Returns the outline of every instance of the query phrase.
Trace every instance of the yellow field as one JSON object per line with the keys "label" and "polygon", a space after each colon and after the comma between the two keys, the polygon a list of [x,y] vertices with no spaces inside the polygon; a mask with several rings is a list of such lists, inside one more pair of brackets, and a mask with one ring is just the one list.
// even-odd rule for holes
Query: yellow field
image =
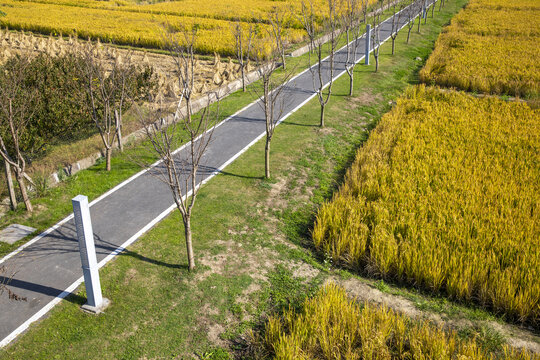
{"label": "yellow field", "polygon": [[510,103],[494,98],[478,99],[463,93],[451,92],[421,86],[409,90],[390,113],[386,114],[363,148],[359,150],[355,161],[346,176],[345,182],[331,201],[320,208],[313,232],[314,245],[323,254],[334,261],[361,271],[404,282],[436,292],[442,291],[452,298],[477,302],[512,318],[540,326],[540,181],[540,110],[533,110],[523,103]]}
{"label": "yellow field", "polygon": [[[263,22],[262,27],[269,11],[276,7],[286,11],[290,20],[289,27],[285,30],[288,41],[294,43],[302,40],[304,35],[294,14],[299,14],[301,0],[276,1],[270,0],[231,0],[209,1],[192,0],[170,1],[139,5],[132,1],[119,0],[115,1],[81,0],[3,0],[0,8],[8,15],[0,19],[0,24],[11,29],[32,31],[48,34],[76,35],[83,38],[100,39],[105,42],[111,41],[118,44],[157,48],[161,47],[163,43],[162,36],[164,25],[168,24],[177,27],[181,25],[190,27],[196,24],[200,29],[196,49],[198,53],[207,54],[219,53],[223,55],[232,55],[234,40],[231,33],[232,21],[240,20],[248,23],[260,18]],[[317,11],[326,10],[324,0],[314,0]]]}
{"label": "yellow field", "polygon": [[540,2],[528,0],[506,1],[471,0],[468,6],[453,19],[451,24],[439,38],[434,51],[420,74],[422,80],[427,83],[435,83],[439,85],[456,87],[463,90],[531,97],[537,97],[540,92],[540,46]]}
{"label": "yellow field", "polygon": [[[4,0],[2,4],[7,16],[0,19],[1,24],[11,29],[35,31],[46,34],[52,34],[76,35],[83,38],[100,39],[105,42],[111,41],[120,44],[158,48],[162,46],[163,41],[162,37],[164,25],[168,24],[174,27],[181,25],[189,27],[197,24],[200,30],[196,47],[196,52],[204,54],[211,54],[215,52],[226,55],[233,55],[233,37],[231,33],[232,22],[205,17],[177,16],[145,12],[123,11],[119,9],[96,8],[65,5],[60,5],[45,1],[39,3],[28,1]],[[299,29],[290,28],[286,30],[289,41],[296,42],[302,40],[303,34]],[[109,3],[95,1],[95,3]]]}
{"label": "yellow field", "polygon": [[[307,300],[300,314],[290,310],[282,317],[271,317],[266,327],[263,343],[275,359],[439,359],[492,359],[491,355],[486,353],[473,341],[461,341],[454,332],[448,333],[426,322],[413,322],[404,316],[386,308],[363,304],[348,299],[344,290],[332,284],[327,284],[313,299]],[[536,356],[505,347],[501,359],[540,359]]]}

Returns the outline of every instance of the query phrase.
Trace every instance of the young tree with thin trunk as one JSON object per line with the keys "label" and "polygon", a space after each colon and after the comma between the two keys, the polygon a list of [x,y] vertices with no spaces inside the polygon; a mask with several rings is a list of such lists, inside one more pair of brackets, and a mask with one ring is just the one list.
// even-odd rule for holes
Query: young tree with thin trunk
{"label": "young tree with thin trunk", "polygon": [[416,8],[417,6],[417,1],[415,0],[408,6],[407,6],[405,11],[408,20],[407,24],[408,30],[406,43],[408,44],[410,40],[410,36],[412,29],[414,26],[415,21],[417,14]]}
{"label": "young tree with thin trunk", "polygon": [[236,21],[232,28],[233,35],[235,39],[235,51],[236,57],[240,65],[241,74],[242,82],[242,88],[245,93],[246,90],[246,82],[245,73],[247,65],[249,61],[249,54],[251,53],[251,49],[254,31],[253,24],[250,22],[246,29],[238,19]]}
{"label": "young tree with thin trunk", "polygon": [[[264,112],[266,137],[265,140],[265,179],[271,178],[270,161],[270,154],[271,142],[275,133],[275,129],[281,120],[284,112],[287,99],[284,95],[286,88],[286,84],[293,74],[295,69],[291,68],[283,71],[278,74],[276,70],[280,69],[281,50],[278,46],[275,38],[277,30],[272,28],[257,34],[255,43],[253,56],[257,62],[257,69],[262,85],[261,87],[254,87],[253,91],[259,99],[259,103]],[[272,27],[276,26],[274,22],[270,21]]]}
{"label": "young tree with thin trunk", "polygon": [[[343,24],[342,27],[346,35],[346,42],[347,54],[345,64],[345,68],[349,78],[349,96],[353,96],[354,74],[354,70],[356,63],[356,55],[358,47],[359,37],[361,36],[360,19],[359,0],[346,0],[346,7],[342,19]],[[352,36],[353,41],[350,40]]]}
{"label": "young tree with thin trunk", "polygon": [[[312,66],[311,59],[311,55],[307,57],[309,62],[308,66],[312,76],[313,86],[320,104],[321,109],[320,116],[320,127],[324,127],[325,109],[331,97],[334,80],[335,60],[335,53],[341,34],[338,29],[340,21],[337,8],[339,4],[339,0],[327,0],[328,12],[323,16],[324,32],[330,36],[328,44],[330,52],[327,62],[327,67],[323,62],[323,43],[319,42],[315,44],[316,48],[315,50],[317,58],[316,66]],[[301,10],[307,12],[302,15],[302,19],[308,19],[308,22],[303,22],[304,29],[309,37],[315,26],[315,20],[316,16],[313,12],[313,7],[303,7]],[[325,75],[329,75],[327,92],[324,94],[325,85],[324,80]]]}
{"label": "young tree with thin trunk", "polygon": [[392,25],[391,33],[392,45],[392,55],[396,54],[395,53],[395,41],[399,32],[400,21],[402,16],[403,16],[403,3],[400,4],[399,11],[396,10],[397,3],[394,2],[393,8]]}
{"label": "young tree with thin trunk", "polygon": [[[303,0],[301,6],[301,15],[296,15],[297,19],[302,25],[303,29],[305,30],[308,38],[309,44],[309,51],[308,56],[310,57],[313,52],[314,52],[315,48],[315,42],[316,28],[315,15],[313,3],[311,0],[309,0],[307,5]],[[311,64],[311,60],[309,63]]]}
{"label": "young tree with thin trunk", "polygon": [[364,24],[368,24],[367,23],[368,12],[369,0],[360,0],[361,14],[362,12],[363,22]]}
{"label": "young tree with thin trunk", "polygon": [[[196,266],[193,244],[191,221],[195,204],[200,187],[201,175],[200,169],[203,165],[203,157],[212,140],[213,130],[219,116],[219,96],[213,93],[207,94],[209,98],[206,107],[197,114],[193,113],[193,105],[195,93],[194,83],[196,75],[194,45],[197,38],[198,26],[190,28],[183,28],[180,35],[176,33],[167,33],[164,37],[165,43],[176,66],[176,74],[181,90],[180,99],[172,116],[168,108],[162,104],[157,104],[154,111],[148,112],[142,111],[137,107],[138,118],[144,128],[152,149],[158,156],[162,163],[151,169],[152,173],[167,185],[171,191],[176,207],[181,215],[184,231],[188,264],[188,268],[191,272]],[[188,145],[180,152],[175,151],[186,141]],[[218,102],[210,106],[211,99]]]}
{"label": "young tree with thin trunk", "polygon": [[135,75],[135,68],[131,63],[131,52],[127,53],[123,60],[119,57],[115,58],[113,62],[108,65],[100,58],[100,54],[90,42],[82,48],[81,56],[84,60],[81,70],[83,85],[87,93],[87,100],[91,110],[90,115],[99,133],[105,148],[106,170],[111,171],[111,156],[115,140],[118,141],[119,149],[123,149],[121,133],[123,110],[128,106],[127,102],[134,94],[130,92]]}
{"label": "young tree with thin trunk", "polygon": [[[381,40],[380,35],[380,20],[379,16],[373,16],[373,22],[371,36],[371,41],[373,49],[373,55],[375,59],[375,72],[377,72],[379,67],[379,60]],[[382,4],[381,6],[381,12],[382,10]]]}
{"label": "young tree with thin trunk", "polygon": [[272,38],[275,40],[276,48],[280,55],[283,69],[286,69],[285,47],[285,39],[284,41],[285,34],[285,30],[287,25],[286,12],[282,9],[278,7],[273,7],[270,12],[269,20],[273,34]]}
{"label": "young tree with thin trunk", "polygon": [[420,33],[421,22],[423,11],[423,5],[420,3],[424,0],[419,0],[418,3],[418,9],[417,7],[418,13],[418,22],[417,33]]}
{"label": "young tree with thin trunk", "polygon": [[26,167],[27,163],[21,148],[21,141],[26,135],[26,129],[29,122],[33,115],[33,102],[37,95],[36,90],[25,86],[24,82],[26,70],[29,64],[28,59],[21,57],[18,61],[12,62],[10,68],[5,71],[0,78],[0,155],[4,161],[6,172],[6,177],[12,208],[17,208],[17,203],[11,177],[11,168],[15,173],[15,177],[18,183],[20,192],[27,211],[32,213],[33,209],[27,189],[26,180],[33,184],[32,180],[26,173]]}

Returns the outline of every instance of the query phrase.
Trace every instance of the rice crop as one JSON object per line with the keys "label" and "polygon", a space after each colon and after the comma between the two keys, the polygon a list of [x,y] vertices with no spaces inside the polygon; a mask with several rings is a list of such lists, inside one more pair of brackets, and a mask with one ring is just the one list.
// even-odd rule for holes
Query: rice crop
{"label": "rice crop", "polygon": [[[111,8],[109,2],[94,1],[96,2],[84,1],[80,7],[74,4],[67,5],[65,1],[58,4],[52,1],[42,1],[38,2],[10,0],[3,0],[2,5],[7,15],[0,19],[0,24],[10,29],[30,31],[46,34],[55,34],[72,35],[84,38],[99,39],[104,42],[113,42],[117,44],[154,48],[162,48],[164,43],[163,34],[166,29],[179,29],[183,26],[189,28],[198,27],[198,37],[194,49],[201,54],[209,54],[218,53],[224,55],[234,55],[234,40],[231,30],[233,22],[206,16],[191,16],[160,11],[132,11],[119,8]],[[290,44],[303,40],[303,33],[300,29],[286,28],[285,35]],[[102,6],[85,6],[89,3],[106,4]],[[229,7],[229,14],[235,14],[235,7]],[[262,28],[269,26],[263,23],[258,25],[262,34]],[[199,8],[209,8],[206,4]],[[236,0],[240,4],[246,3]],[[240,5],[236,9],[241,10]],[[175,2],[170,4],[179,4]]]}
{"label": "rice crop", "polygon": [[[265,329],[263,342],[272,358],[279,359],[400,359],[493,359],[492,355],[487,353],[473,340],[466,341],[460,340],[454,332],[448,332],[425,321],[421,322],[414,321],[390,309],[357,302],[348,298],[344,290],[330,282],[313,298],[305,302],[301,311],[297,313],[290,309],[282,316],[271,316]],[[534,355],[505,346],[499,358],[506,359],[539,359]]]}
{"label": "rice crop", "polygon": [[392,111],[385,115],[364,146],[360,149],[339,190],[330,202],[324,204],[319,210],[313,232],[314,244],[321,254],[334,262],[370,274],[410,284],[434,292],[442,292],[451,298],[478,303],[512,319],[531,323],[537,328],[540,322],[540,109],[532,110],[526,103],[508,102],[495,98],[478,99],[468,94],[418,86],[407,91]]}
{"label": "rice crop", "polygon": [[540,48],[537,44],[540,40],[540,6],[537,1],[519,0],[510,2],[504,1],[471,0],[468,6],[452,19],[451,25],[445,29],[437,41],[435,49],[420,73],[421,80],[439,85],[456,87],[463,90],[497,94],[505,94],[531,98],[538,97],[540,89]]}

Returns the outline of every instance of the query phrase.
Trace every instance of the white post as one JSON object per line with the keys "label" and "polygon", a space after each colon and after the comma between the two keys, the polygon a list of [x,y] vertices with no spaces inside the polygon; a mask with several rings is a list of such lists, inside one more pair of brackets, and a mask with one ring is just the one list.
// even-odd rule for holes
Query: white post
{"label": "white post", "polygon": [[72,199],[72,203],[74,212],[74,217],[78,240],[84,279],[87,295],[87,303],[82,306],[83,310],[95,313],[100,313],[108,304],[108,300],[102,297],[96,254],[95,249],[93,233],[87,197],[83,195],[79,195]]}
{"label": "white post", "polygon": [[365,47],[365,65],[369,65],[370,50],[371,32],[371,25],[367,23],[366,28]]}

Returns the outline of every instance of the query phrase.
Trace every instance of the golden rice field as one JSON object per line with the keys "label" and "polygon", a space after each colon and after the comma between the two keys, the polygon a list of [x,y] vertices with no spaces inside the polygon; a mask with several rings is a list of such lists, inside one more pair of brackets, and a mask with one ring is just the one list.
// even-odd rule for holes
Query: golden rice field
{"label": "golden rice field", "polygon": [[443,86],[450,86],[469,91],[477,91],[486,93],[516,95],[529,98],[538,96],[540,91],[540,45],[540,2],[532,0],[505,1],[501,0],[471,0],[468,6],[452,19],[451,25],[445,29],[437,41],[435,49],[420,74],[422,80],[427,83],[433,83]]}
{"label": "golden rice field", "polygon": [[[234,21],[238,19],[245,22],[251,22],[257,19],[266,20],[269,11],[276,7],[286,11],[290,20],[290,24],[285,31],[288,41],[294,43],[303,40],[303,33],[294,15],[299,13],[301,0],[278,1],[268,0],[230,0],[210,1],[190,0],[157,2],[153,4],[138,4],[134,1],[62,0],[2,0],[0,7],[8,15],[0,19],[1,26],[17,30],[25,30],[48,34],[76,35],[83,38],[100,39],[105,42],[111,41],[118,44],[157,48],[163,47],[163,26],[178,28],[182,25],[187,27],[198,26],[199,32],[196,51],[203,54],[219,53],[223,55],[233,55],[234,40],[231,30]],[[323,11],[325,0],[314,0],[317,11]],[[263,23],[262,27],[269,26]]]}
{"label": "golden rice field", "polygon": [[436,292],[442,292],[455,299],[478,303],[512,319],[531,323],[537,328],[540,322],[540,109],[533,110],[524,103],[508,102],[495,98],[478,99],[470,95],[419,86],[408,90],[391,112],[385,115],[364,146],[358,152],[352,167],[348,170],[344,183],[331,201],[320,207],[313,231],[314,246],[326,257],[357,270],[392,279]]}
{"label": "golden rice field", "polygon": [[[345,359],[349,360],[364,359],[480,359],[492,359],[491,354],[486,353],[474,340],[463,341],[453,332],[447,332],[426,322],[416,322],[385,307],[378,307],[348,299],[343,289],[331,283],[321,289],[315,297],[305,302],[301,311],[297,313],[292,310],[287,311],[282,317],[271,317],[266,326],[263,342],[274,359]],[[519,351],[505,346],[501,359],[540,359],[536,355]]]}

